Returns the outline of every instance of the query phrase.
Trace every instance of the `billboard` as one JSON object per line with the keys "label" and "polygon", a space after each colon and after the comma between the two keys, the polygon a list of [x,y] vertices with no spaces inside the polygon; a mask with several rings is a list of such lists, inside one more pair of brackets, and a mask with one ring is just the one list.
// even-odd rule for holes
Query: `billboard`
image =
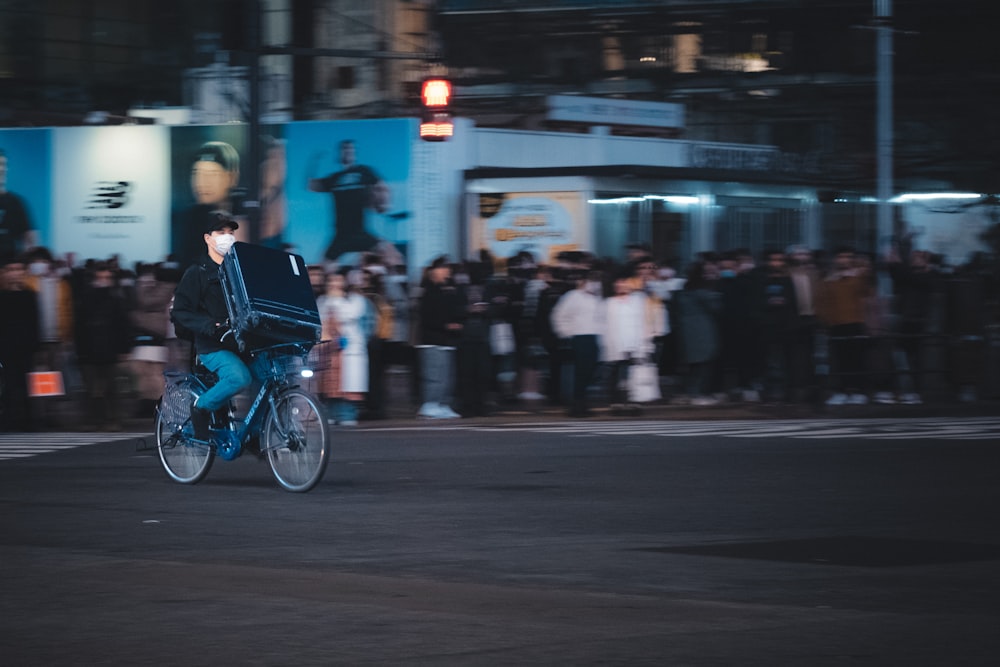
{"label": "billboard", "polygon": [[359,121],[321,121],[293,123],[285,126],[287,171],[285,187],[287,202],[287,222],[284,232],[285,241],[310,264],[326,262],[349,263],[361,252],[374,246],[393,263],[404,262],[409,238],[409,221],[412,215],[410,187],[411,171],[411,147],[414,135],[414,123],[409,118]]}
{"label": "billboard", "polygon": [[20,209],[26,210],[37,241],[59,255],[73,252],[77,261],[118,255],[123,265],[164,260],[169,255],[184,266],[205,253],[203,235],[206,214],[223,209],[239,221],[238,239],[302,253],[307,262],[353,262],[361,252],[375,246],[392,261],[403,262],[410,242],[411,196],[411,153],[416,136],[413,118],[357,121],[303,122],[263,126],[257,140],[259,201],[248,201],[252,171],[246,124],[190,126],[114,126],[0,130],[0,147],[6,158],[6,186]]}
{"label": "billboard", "polygon": [[51,176],[44,181],[51,194],[50,233],[46,235],[49,247],[59,254],[73,252],[79,258],[106,258],[118,254],[124,266],[139,260],[152,261],[165,258],[169,217],[169,137],[167,127],[137,126],[58,128],[53,131]]}
{"label": "billboard", "polygon": [[26,218],[28,227],[33,230],[35,240],[43,245],[51,241],[51,231],[48,226],[50,201],[51,131],[46,129],[16,129],[12,130],[0,130],[0,151],[3,155],[3,164],[0,170],[0,248],[9,248],[9,253],[5,249],[2,254],[13,254],[23,249],[21,245],[26,237],[18,231],[22,226],[21,217]]}
{"label": "billboard", "polygon": [[508,258],[523,252],[530,252],[536,262],[549,262],[560,252],[585,247],[584,208],[583,195],[579,192],[523,192],[519,193],[482,193],[478,195],[478,206],[473,215],[469,238],[472,253],[485,248],[496,258]]}
{"label": "billboard", "polygon": [[171,216],[169,249],[176,261],[185,266],[195,261],[206,252],[203,234],[211,212],[222,210],[238,221],[237,241],[254,241],[255,232],[250,229],[249,218],[244,207],[247,192],[245,160],[248,153],[246,125],[177,126],[170,128],[170,188]]}

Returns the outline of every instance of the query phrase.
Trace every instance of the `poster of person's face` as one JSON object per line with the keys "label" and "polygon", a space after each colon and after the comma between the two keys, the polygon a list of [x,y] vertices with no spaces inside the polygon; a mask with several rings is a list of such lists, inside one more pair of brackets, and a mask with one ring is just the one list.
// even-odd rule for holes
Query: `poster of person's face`
{"label": "poster of person's face", "polygon": [[252,241],[254,235],[248,224],[244,206],[247,190],[245,179],[247,152],[247,127],[243,125],[217,125],[213,126],[180,126],[171,128],[170,137],[171,158],[170,179],[172,219],[171,232],[171,251],[182,264],[191,263],[206,251],[203,236],[208,214],[213,211],[223,211],[234,217],[239,226],[235,236],[242,241]]}
{"label": "poster of person's face", "polygon": [[409,183],[411,168],[412,124],[407,118],[359,121],[301,122],[285,125],[287,220],[284,236],[291,249],[311,264],[322,263],[336,254],[336,262],[350,262],[374,240],[383,253],[394,257],[393,261],[403,261],[408,240],[408,221],[411,215]]}
{"label": "poster of person's face", "polygon": [[20,197],[26,206],[30,223],[36,231],[39,244],[49,247],[52,236],[50,227],[51,155],[51,131],[47,129],[2,129],[0,133],[0,150],[7,155],[0,170],[0,190],[6,190]]}
{"label": "poster of person's face", "polygon": [[117,255],[125,267],[137,261],[149,261],[164,257],[169,216],[167,177],[169,160],[168,129],[160,126],[57,127],[52,134],[52,247],[58,253],[73,252],[79,260],[93,258],[102,259]]}

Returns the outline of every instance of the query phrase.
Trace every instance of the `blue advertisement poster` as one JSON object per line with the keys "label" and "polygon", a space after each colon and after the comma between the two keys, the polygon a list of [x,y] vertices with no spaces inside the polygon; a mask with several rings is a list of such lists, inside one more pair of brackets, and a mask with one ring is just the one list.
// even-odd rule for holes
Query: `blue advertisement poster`
{"label": "blue advertisement poster", "polygon": [[46,129],[0,129],[0,216],[0,236],[9,238],[0,238],[0,246],[10,245],[15,253],[23,250],[24,237],[15,231],[22,226],[14,219],[23,210],[36,242],[47,246],[51,243],[50,212],[51,132]]}
{"label": "blue advertisement poster", "polygon": [[407,119],[354,121],[300,122],[285,126],[287,173],[286,187],[287,215],[284,237],[293,252],[300,254],[311,264],[330,262],[345,264],[354,263],[361,252],[375,251],[391,264],[405,263],[411,212],[410,185],[412,126]]}
{"label": "blue advertisement poster", "polygon": [[73,253],[78,261],[119,255],[125,262],[163,260],[169,255],[184,267],[205,253],[203,234],[208,214],[219,209],[228,213],[240,223],[237,239],[300,253],[309,263],[354,264],[363,252],[378,252],[389,264],[405,264],[413,243],[412,149],[415,135],[412,118],[347,121],[311,121],[262,126],[256,141],[260,196],[250,202],[249,138],[247,125],[88,127],[0,130],[0,148],[5,154],[4,186],[24,204],[36,240],[58,254]]}

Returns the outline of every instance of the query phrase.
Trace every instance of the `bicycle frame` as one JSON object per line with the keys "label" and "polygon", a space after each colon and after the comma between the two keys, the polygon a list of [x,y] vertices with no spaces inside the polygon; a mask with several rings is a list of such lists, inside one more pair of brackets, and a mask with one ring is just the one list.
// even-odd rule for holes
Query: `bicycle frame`
{"label": "bicycle frame", "polygon": [[[275,415],[275,425],[283,437],[288,435],[288,430],[281,420],[275,404],[275,397],[280,391],[298,386],[288,381],[287,374],[280,373],[276,368],[276,356],[297,356],[304,357],[309,352],[299,343],[284,343],[253,351],[252,355],[265,360],[267,365],[261,385],[245,416],[241,418],[233,416],[231,402],[228,428],[219,432],[210,443],[215,446],[218,454],[224,460],[232,460],[238,457],[251,435],[259,434],[268,411]],[[295,355],[280,355],[275,353],[279,348],[295,348],[299,353]],[[204,390],[207,387],[203,379],[192,373]],[[260,409],[266,398],[266,408]],[[260,453],[266,452],[262,445]]]}
{"label": "bicycle frame", "polygon": [[[174,481],[185,484],[196,484],[205,478],[215,458],[234,459],[242,452],[244,445],[256,436],[261,444],[258,455],[266,459],[277,482],[288,492],[305,492],[311,490],[322,478],[330,458],[330,437],[325,414],[319,399],[289,377],[298,367],[295,357],[305,360],[314,344],[310,342],[280,344],[252,351],[252,375],[261,383],[244,417],[237,417],[231,400],[225,426],[216,425],[207,439],[194,439],[190,412],[197,399],[213,382],[211,374],[198,367],[189,373],[168,372],[168,383],[156,417],[157,452],[165,472]],[[300,369],[302,376],[309,377],[308,365]]]}

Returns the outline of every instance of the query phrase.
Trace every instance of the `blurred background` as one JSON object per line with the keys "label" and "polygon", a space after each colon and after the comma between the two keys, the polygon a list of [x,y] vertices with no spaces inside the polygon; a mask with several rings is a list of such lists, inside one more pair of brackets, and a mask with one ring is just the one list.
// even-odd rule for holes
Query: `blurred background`
{"label": "blurred background", "polygon": [[[454,215],[454,241],[442,248],[463,256],[470,248],[472,211],[468,191],[504,191],[476,178],[585,175],[587,203],[612,201],[619,205],[586,215],[592,222],[610,219],[635,229],[603,239],[599,230],[581,239],[594,250],[614,254],[628,241],[651,240],[658,255],[677,261],[710,248],[785,246],[799,241],[816,248],[844,244],[880,253],[893,237],[933,237],[952,263],[964,261],[968,252],[992,249],[982,238],[1000,220],[997,107],[1000,72],[988,0],[606,0],[274,0],[153,2],[145,0],[3,0],[0,4],[0,127],[43,127],[84,125],[269,123],[419,117],[421,81],[442,75],[453,83],[450,113],[477,128],[690,142],[682,161],[639,159],[666,150],[661,143],[603,143],[600,156],[588,158],[584,173],[578,160],[547,163],[483,156],[490,151],[479,141],[475,160],[464,165],[466,187],[441,205]],[[708,194],[726,214],[712,216],[711,231],[697,232],[683,209],[662,198],[620,202],[622,197]],[[784,190],[727,191],[714,186],[662,188],[665,178],[703,182],[805,186],[810,195]],[[247,198],[256,201],[259,142],[248,142]],[[652,179],[655,186],[632,188],[600,177]],[[878,204],[891,197],[911,207],[882,210]],[[587,100],[589,108],[574,108],[565,100]],[[961,193],[962,199],[934,198],[941,193]]]}

